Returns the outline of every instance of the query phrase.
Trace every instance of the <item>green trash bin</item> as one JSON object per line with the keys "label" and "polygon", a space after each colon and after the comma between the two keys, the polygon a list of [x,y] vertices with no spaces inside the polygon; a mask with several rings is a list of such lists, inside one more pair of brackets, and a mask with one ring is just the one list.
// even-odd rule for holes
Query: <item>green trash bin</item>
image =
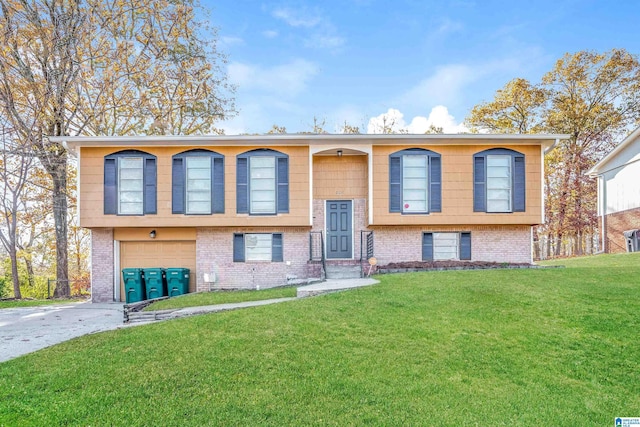
{"label": "green trash bin", "polygon": [[146,292],[146,299],[152,299],[161,297],[167,295],[163,275],[163,268],[146,268],[143,269]]}
{"label": "green trash bin", "polygon": [[127,304],[145,300],[145,291],[142,276],[142,269],[138,268],[124,268],[122,272],[124,284],[124,288],[126,297],[125,299]]}
{"label": "green trash bin", "polygon": [[189,292],[189,280],[190,270],[187,268],[167,268],[165,271],[166,277],[168,296],[171,297],[185,294]]}

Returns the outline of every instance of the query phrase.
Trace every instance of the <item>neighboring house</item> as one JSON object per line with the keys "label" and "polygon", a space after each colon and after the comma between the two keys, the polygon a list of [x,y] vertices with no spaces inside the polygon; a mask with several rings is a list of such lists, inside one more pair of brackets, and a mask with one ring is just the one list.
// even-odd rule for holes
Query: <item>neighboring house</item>
{"label": "neighboring house", "polygon": [[601,236],[604,251],[612,253],[626,251],[626,245],[624,231],[635,229],[640,229],[640,128],[637,128],[611,152],[586,173],[590,176],[598,178],[598,215],[601,221]]}
{"label": "neighboring house", "polygon": [[128,267],[186,267],[192,269],[190,291],[218,288],[251,288],[284,285],[291,278],[321,277],[323,263],[354,265],[375,255],[380,266],[392,262],[431,260],[458,260],[532,263],[532,226],[543,223],[543,154],[565,135],[298,135],[226,136],[76,137],[51,138],[66,145],[78,157],[79,224],[91,230],[92,301],[123,300],[121,269]]}

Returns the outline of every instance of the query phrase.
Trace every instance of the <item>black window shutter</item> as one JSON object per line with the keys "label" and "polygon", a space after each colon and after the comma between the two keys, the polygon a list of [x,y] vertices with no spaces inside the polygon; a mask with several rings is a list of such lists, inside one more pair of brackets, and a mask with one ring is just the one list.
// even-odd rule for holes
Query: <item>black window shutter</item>
{"label": "black window shutter", "polygon": [[474,212],[486,212],[486,188],[485,165],[485,156],[474,156]]}
{"label": "black window shutter", "polygon": [[156,214],[157,210],[156,181],[157,183],[156,174],[156,158],[144,158],[144,214]]}
{"label": "black window shutter", "polygon": [[467,232],[460,233],[460,260],[471,260],[471,233]]}
{"label": "black window shutter", "polygon": [[212,178],[212,213],[224,213],[225,209],[224,178],[224,157],[213,157]]}
{"label": "black window shutter", "polygon": [[112,159],[105,159],[104,164],[104,215],[117,214],[117,176],[116,159],[110,158]]}
{"label": "black window shutter", "polygon": [[172,214],[185,214],[185,173],[184,158],[173,158],[172,171]]}
{"label": "black window shutter", "polygon": [[277,213],[289,213],[289,178],[288,157],[277,157]]}
{"label": "black window shutter", "polygon": [[526,208],[526,200],[525,195],[526,189],[525,182],[526,178],[525,173],[525,165],[524,156],[514,156],[514,177],[513,184],[514,182],[513,199],[513,212],[524,212]]}
{"label": "black window shutter", "polygon": [[248,157],[238,157],[237,160],[236,183],[237,213],[248,213],[248,196],[249,198],[248,189]]}
{"label": "black window shutter", "polygon": [[429,168],[430,176],[430,188],[429,195],[430,199],[429,204],[429,212],[441,212],[442,208],[441,203],[441,158],[434,156],[430,156]]}
{"label": "black window shutter", "polygon": [[401,200],[402,188],[401,184],[402,180],[401,167],[401,155],[391,155],[389,159],[389,212],[401,212]]}
{"label": "black window shutter", "polygon": [[233,234],[233,262],[245,262],[244,234]]}
{"label": "black window shutter", "polygon": [[433,261],[433,233],[423,233],[422,250],[422,261]]}
{"label": "black window shutter", "polygon": [[272,262],[283,262],[283,239],[281,233],[276,233],[272,235]]}

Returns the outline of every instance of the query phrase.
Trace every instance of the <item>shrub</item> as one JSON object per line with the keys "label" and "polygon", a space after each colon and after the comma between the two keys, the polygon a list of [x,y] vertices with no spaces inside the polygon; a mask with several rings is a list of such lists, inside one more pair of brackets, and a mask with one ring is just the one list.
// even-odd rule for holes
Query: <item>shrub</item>
{"label": "shrub", "polygon": [[33,287],[27,283],[21,283],[20,287],[23,298],[44,299],[48,298],[48,281],[46,277],[39,276],[35,276]]}

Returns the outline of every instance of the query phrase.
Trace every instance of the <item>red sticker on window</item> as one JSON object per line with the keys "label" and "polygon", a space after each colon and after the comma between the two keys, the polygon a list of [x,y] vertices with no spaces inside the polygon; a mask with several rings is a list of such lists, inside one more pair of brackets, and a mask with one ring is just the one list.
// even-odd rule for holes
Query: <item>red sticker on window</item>
{"label": "red sticker on window", "polygon": [[405,204],[404,206],[405,210],[407,208],[409,208],[409,204]]}

